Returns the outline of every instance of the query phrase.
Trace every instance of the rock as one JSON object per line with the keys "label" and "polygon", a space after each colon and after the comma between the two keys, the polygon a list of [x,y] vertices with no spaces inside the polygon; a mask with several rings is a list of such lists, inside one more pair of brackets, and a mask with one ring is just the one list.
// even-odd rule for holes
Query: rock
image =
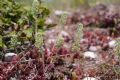
{"label": "rock", "polygon": [[11,77],[10,80],[17,80],[15,77]]}
{"label": "rock", "polygon": [[16,56],[18,54],[12,53],[6,53],[5,56],[6,57],[12,56]]}
{"label": "rock", "polygon": [[92,51],[97,51],[97,47],[95,46],[90,46],[89,50]]}
{"label": "rock", "polygon": [[102,49],[102,48],[100,45],[96,46],[97,50],[97,51],[101,51]]}
{"label": "rock", "polygon": [[94,59],[98,56],[94,53],[96,52],[87,51],[85,52],[84,53],[84,58],[87,58]]}
{"label": "rock", "polygon": [[5,61],[9,62],[12,61],[12,60],[14,56],[17,56],[17,54],[13,53],[6,53],[5,56]]}
{"label": "rock", "polygon": [[60,16],[64,14],[68,14],[69,16],[70,13],[66,11],[58,10],[57,10],[53,13],[57,16]]}
{"label": "rock", "polygon": [[86,77],[81,80],[99,80],[97,78],[91,77]]}
{"label": "rock", "polygon": [[49,44],[57,42],[56,41],[56,39],[48,39],[47,42]]}
{"label": "rock", "polygon": [[61,31],[60,34],[60,36],[66,37],[70,35],[66,32],[64,31]]}
{"label": "rock", "polygon": [[80,42],[83,43],[88,43],[88,39],[81,39]]}
{"label": "rock", "polygon": [[62,15],[63,12],[59,10],[57,10],[53,13],[58,16],[61,15]]}
{"label": "rock", "polygon": [[48,18],[45,22],[45,25],[47,29],[54,27],[57,25],[55,21],[52,19]]}
{"label": "rock", "polygon": [[114,48],[116,45],[116,40],[113,40],[108,43],[108,44],[110,48]]}
{"label": "rock", "polygon": [[49,18],[45,21],[45,24],[49,24],[47,25],[52,24],[53,24],[53,20]]}
{"label": "rock", "polygon": [[74,67],[76,67],[80,65],[76,63],[75,63],[71,65]]}

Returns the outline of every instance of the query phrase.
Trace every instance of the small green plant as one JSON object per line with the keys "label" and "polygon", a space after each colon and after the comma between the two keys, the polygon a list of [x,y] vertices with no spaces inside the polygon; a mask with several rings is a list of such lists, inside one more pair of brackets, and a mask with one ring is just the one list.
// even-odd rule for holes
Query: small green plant
{"label": "small green plant", "polygon": [[18,36],[16,35],[12,35],[11,42],[12,47],[11,45],[11,47],[15,48],[17,46],[18,40]]}
{"label": "small green plant", "polygon": [[[0,34],[2,41],[0,39],[0,46],[6,46],[4,47],[10,48],[14,46],[14,48],[17,44],[17,42],[23,43],[27,40],[28,41],[32,42],[34,45],[35,41],[40,40],[38,39],[34,39],[37,38],[38,33],[41,34],[39,33],[43,34],[44,32],[44,28],[46,17],[49,15],[50,11],[41,4],[41,0],[34,0],[32,5],[31,9],[25,9],[22,5],[18,3],[14,0],[0,0]],[[7,37],[7,41],[3,39],[6,39]],[[15,34],[10,34],[13,33]],[[9,37],[9,42],[8,40]],[[27,25],[27,29],[26,27]],[[15,40],[16,42],[14,42]],[[16,40],[17,39],[19,40]],[[9,43],[11,44],[8,44]]]}
{"label": "small green plant", "polygon": [[60,48],[63,44],[64,42],[64,38],[61,36],[59,36],[56,44],[56,47]]}
{"label": "small green plant", "polygon": [[60,24],[62,24],[62,26],[65,25],[68,15],[64,13],[64,14],[61,15],[60,20]]}
{"label": "small green plant", "polygon": [[3,45],[2,42],[3,44],[2,40],[2,36],[0,34],[0,47],[4,46]]}
{"label": "small green plant", "polygon": [[72,52],[79,52],[80,50],[80,46],[76,41],[74,44],[73,42],[72,48]]}
{"label": "small green plant", "polygon": [[[3,27],[0,29],[7,30],[9,28],[13,28],[18,27],[14,24],[18,24],[19,26],[19,22],[23,17],[25,13],[25,11],[23,7],[19,4],[13,0],[0,0],[0,6],[1,4],[0,9],[0,27]],[[23,21],[21,22],[24,22],[20,24],[22,24],[25,22]]]}
{"label": "small green plant", "polygon": [[[67,18],[67,14],[63,14],[62,16],[61,14],[60,20],[61,30],[62,30],[64,25],[65,25]],[[64,42],[64,38],[60,35],[59,37],[58,35],[57,44],[56,42],[56,47],[60,48],[63,44]]]}
{"label": "small green plant", "polygon": [[79,23],[77,25],[77,30],[76,35],[74,41],[75,41],[72,46],[72,52],[79,52],[80,50],[80,41],[83,36],[83,24]]}
{"label": "small green plant", "polygon": [[79,23],[77,25],[77,30],[75,40],[79,41],[78,42],[82,39],[83,35],[83,24]]}
{"label": "small green plant", "polygon": [[116,41],[116,47],[114,52],[116,53],[114,54],[117,54],[120,61],[120,39],[119,37]]}
{"label": "small green plant", "polygon": [[43,36],[44,36],[44,32],[43,34],[39,31],[40,32],[36,33],[35,41],[36,39],[35,44],[36,47],[41,49],[41,48],[44,44],[43,40],[44,41]]}
{"label": "small green plant", "polygon": [[[1,37],[2,41],[2,43],[1,43],[3,48],[5,45],[7,48],[11,46],[11,45],[15,46],[16,44],[15,42],[9,41],[13,39],[12,37],[16,35],[20,30],[20,28],[22,28],[25,24],[26,26],[27,21],[28,20],[24,19],[26,10],[19,4],[13,0],[0,0],[0,35],[2,38]],[[13,36],[12,33],[13,33],[15,32],[15,33]]]}
{"label": "small green plant", "polygon": [[[49,15],[50,11],[46,8],[42,6],[41,1],[42,0],[34,0],[32,4],[31,10],[29,16],[31,18],[28,18],[32,21],[30,21],[32,24],[33,30],[33,34],[32,32],[33,37],[32,37],[34,41],[39,40],[34,38],[37,38],[37,35],[41,33],[37,31],[40,31],[43,33],[44,31],[43,28],[44,30],[45,21],[47,16]],[[42,31],[40,30],[43,30],[43,31]]]}

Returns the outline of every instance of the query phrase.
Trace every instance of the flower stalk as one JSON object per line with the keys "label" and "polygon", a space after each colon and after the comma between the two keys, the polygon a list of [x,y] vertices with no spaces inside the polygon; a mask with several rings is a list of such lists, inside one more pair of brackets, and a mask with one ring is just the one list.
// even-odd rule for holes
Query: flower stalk
{"label": "flower stalk", "polygon": [[82,39],[83,35],[83,24],[79,23],[77,25],[77,30],[74,42],[72,48],[72,52],[79,52],[80,50],[80,40]]}

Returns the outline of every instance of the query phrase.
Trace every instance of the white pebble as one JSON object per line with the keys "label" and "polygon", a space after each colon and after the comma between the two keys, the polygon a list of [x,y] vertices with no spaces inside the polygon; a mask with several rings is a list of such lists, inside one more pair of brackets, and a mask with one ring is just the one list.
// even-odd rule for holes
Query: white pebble
{"label": "white pebble", "polygon": [[63,12],[59,10],[57,10],[53,13],[55,13],[55,15],[62,15]]}
{"label": "white pebble", "polygon": [[99,80],[93,77],[86,77],[81,80]]}
{"label": "white pebble", "polygon": [[48,39],[47,42],[49,44],[57,42],[56,41],[56,39]]}
{"label": "white pebble", "polygon": [[13,53],[7,53],[6,52],[5,57],[13,56],[17,56],[17,54]]}
{"label": "white pebble", "polygon": [[60,34],[62,36],[69,36],[69,34],[67,32],[63,31],[61,31]]}
{"label": "white pebble", "polygon": [[89,50],[92,51],[97,51],[97,47],[95,46],[90,46]]}
{"label": "white pebble", "polygon": [[54,13],[55,15],[60,16],[64,14],[68,14],[69,16],[70,13],[66,11],[58,10],[57,9]]}
{"label": "white pebble", "polygon": [[71,64],[75,67],[79,66],[79,64],[77,64],[73,63],[75,64]]}
{"label": "white pebble", "polygon": [[53,20],[49,18],[44,22],[47,24],[53,24]]}
{"label": "white pebble", "polygon": [[84,58],[90,58],[94,59],[98,56],[93,52],[89,51],[85,51],[87,52],[84,52]]}
{"label": "white pebble", "polygon": [[18,55],[14,53],[6,53],[5,55],[5,59],[4,60],[8,62],[12,61],[13,57]]}
{"label": "white pebble", "polygon": [[108,43],[109,47],[114,48],[116,45],[116,40],[113,40]]}
{"label": "white pebble", "polygon": [[50,56],[51,54],[50,49],[47,48],[47,56]]}
{"label": "white pebble", "polygon": [[87,44],[88,40],[89,39],[81,39],[80,41],[81,43],[86,42]]}

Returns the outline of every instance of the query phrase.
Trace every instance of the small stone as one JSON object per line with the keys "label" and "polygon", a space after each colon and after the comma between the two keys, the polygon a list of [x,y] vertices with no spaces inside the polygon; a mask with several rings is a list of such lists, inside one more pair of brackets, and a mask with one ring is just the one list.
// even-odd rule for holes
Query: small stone
{"label": "small stone", "polygon": [[10,80],[17,80],[15,77],[11,77]]}
{"label": "small stone", "polygon": [[58,16],[63,14],[63,12],[59,10],[57,10],[54,12],[56,16],[57,14]]}
{"label": "small stone", "polygon": [[87,52],[84,52],[84,58],[89,58],[94,59],[98,56],[93,52],[89,51],[85,51]]}
{"label": "small stone", "polygon": [[45,24],[50,25],[48,24],[53,24],[53,20],[49,18],[45,21]]}
{"label": "small stone", "polygon": [[64,37],[69,36],[69,34],[67,32],[63,31],[62,32],[61,30],[60,35]]}
{"label": "small stone", "polygon": [[116,45],[116,40],[113,40],[108,43],[108,44],[110,48],[114,48]]}
{"label": "small stone", "polygon": [[99,80],[93,77],[86,77],[81,80]]}
{"label": "small stone", "polygon": [[74,67],[80,66],[79,65],[75,63],[71,65],[73,66]]}
{"label": "small stone", "polygon": [[89,50],[92,51],[97,51],[97,47],[95,46],[90,46]]}
{"label": "small stone", "polygon": [[97,50],[98,51],[102,50],[102,47],[99,45],[100,46],[96,46]]}
{"label": "small stone", "polygon": [[18,54],[12,53],[6,53],[5,56],[6,57],[12,56],[16,56]]}
{"label": "small stone", "polygon": [[12,60],[14,56],[17,56],[17,54],[13,53],[6,53],[5,56],[5,61],[9,62],[12,61]]}
{"label": "small stone", "polygon": [[47,42],[49,44],[57,42],[56,41],[56,39],[48,39]]}
{"label": "small stone", "polygon": [[64,14],[66,14],[70,15],[70,12],[60,10],[56,10],[54,13],[55,15],[60,16]]}
{"label": "small stone", "polygon": [[80,42],[83,43],[88,43],[88,39],[81,39]]}

